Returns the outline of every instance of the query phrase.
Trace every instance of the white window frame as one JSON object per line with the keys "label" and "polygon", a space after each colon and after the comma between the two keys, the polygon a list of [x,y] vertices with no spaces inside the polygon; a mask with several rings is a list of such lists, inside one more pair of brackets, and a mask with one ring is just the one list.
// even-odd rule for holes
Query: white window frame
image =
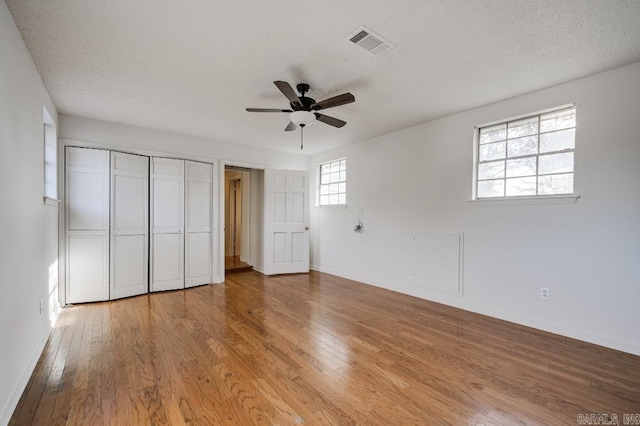
{"label": "white window frame", "polygon": [[[344,208],[347,204],[347,160],[345,156],[344,157],[322,163],[317,166],[317,187],[316,206],[323,208]],[[322,204],[322,197],[321,193],[323,187],[330,188],[331,185],[339,185],[344,183],[344,191],[333,194],[339,196],[344,194],[344,202]],[[338,174],[344,172],[344,179],[342,180],[332,182],[322,183],[322,172],[323,166],[328,166],[330,167],[337,163],[339,168]],[[340,169],[342,161],[344,166],[342,170]],[[329,194],[324,194],[330,197]],[[325,173],[327,176],[329,173]]]}
{"label": "white window frame", "polygon": [[[504,195],[491,197],[478,197],[478,183],[482,180],[478,180],[479,166],[482,163],[479,161],[480,149],[480,132],[484,128],[500,125],[535,117],[539,120],[542,115],[569,109],[576,109],[576,105],[572,103],[521,115],[482,124],[474,127],[473,142],[473,170],[472,197],[471,201],[480,204],[492,204],[497,202],[503,204],[537,203],[542,202],[565,203],[575,203],[580,196],[576,195],[575,184],[575,174],[576,170],[575,161],[575,141],[572,149],[545,152],[541,154],[539,151],[539,139],[538,142],[538,151],[536,154],[526,155],[522,157],[535,157],[537,165],[540,156],[565,152],[570,152],[574,153],[574,164],[572,173],[574,178],[573,185],[573,192],[569,193],[553,194],[519,195],[506,195],[506,187]],[[539,176],[544,176],[547,174],[540,174],[536,165],[536,181]],[[541,135],[539,126],[536,136]],[[538,192],[538,186],[536,183],[536,192]],[[504,178],[506,186],[506,175]],[[505,161],[507,159],[505,152]]]}
{"label": "white window frame", "polygon": [[55,123],[48,112],[43,106],[43,201],[45,205],[56,206],[60,203],[58,196],[58,158],[57,131]]}

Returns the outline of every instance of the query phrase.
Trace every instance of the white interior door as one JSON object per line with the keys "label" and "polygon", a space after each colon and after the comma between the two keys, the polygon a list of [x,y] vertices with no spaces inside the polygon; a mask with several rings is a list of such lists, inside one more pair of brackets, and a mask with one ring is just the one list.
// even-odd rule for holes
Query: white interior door
{"label": "white interior door", "polygon": [[308,173],[300,171],[270,170],[265,170],[265,210],[264,269],[266,275],[293,273],[305,273],[309,271],[309,245],[308,222],[309,218],[308,205]]}
{"label": "white interior door", "polygon": [[213,165],[199,162],[185,161],[186,173],[186,198],[185,202],[186,212],[185,279],[185,287],[191,287],[212,282],[212,215]]}
{"label": "white interior door", "polygon": [[150,287],[151,291],[160,291],[184,288],[184,160],[157,158],[151,158],[151,250]]}
{"label": "white interior door", "polygon": [[66,202],[66,279],[67,299],[68,303],[77,303],[109,300],[109,166],[110,160],[109,151],[83,148],[69,147],[66,150],[65,198]]}
{"label": "white interior door", "polygon": [[110,298],[114,299],[148,293],[148,225],[149,203],[148,189],[149,183],[149,157],[117,152],[111,152],[111,251]]}

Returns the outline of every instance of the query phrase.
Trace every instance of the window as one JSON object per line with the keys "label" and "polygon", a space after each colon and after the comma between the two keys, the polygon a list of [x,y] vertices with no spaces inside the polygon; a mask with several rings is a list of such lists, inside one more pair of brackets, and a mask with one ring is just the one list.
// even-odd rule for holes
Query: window
{"label": "window", "polygon": [[341,159],[321,164],[319,168],[320,179],[319,180],[319,206],[340,205],[346,205],[346,159]]}
{"label": "window", "polygon": [[58,192],[57,191],[57,141],[55,124],[45,107],[44,112],[43,128],[44,160],[44,199],[46,204],[50,201],[57,201]]}
{"label": "window", "polygon": [[475,199],[487,198],[540,196],[573,194],[574,162],[576,115],[575,107],[565,108],[478,128],[477,137],[476,176]]}

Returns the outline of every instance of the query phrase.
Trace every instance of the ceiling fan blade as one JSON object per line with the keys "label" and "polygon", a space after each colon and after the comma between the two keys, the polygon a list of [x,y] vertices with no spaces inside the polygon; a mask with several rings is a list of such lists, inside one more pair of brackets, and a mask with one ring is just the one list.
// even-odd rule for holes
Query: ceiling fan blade
{"label": "ceiling fan blade", "polygon": [[356,98],[350,93],[346,93],[318,102],[310,107],[313,110],[320,110],[334,107],[354,102]]}
{"label": "ceiling fan blade", "polygon": [[296,129],[297,127],[297,125],[292,122],[289,122],[289,123],[284,130],[287,131],[292,131]]}
{"label": "ceiling fan blade", "polygon": [[246,108],[246,111],[251,112],[285,112],[289,113],[293,111],[292,110],[286,109],[275,109],[255,108]]}
{"label": "ceiling fan blade", "polygon": [[316,119],[324,123],[335,127],[340,128],[347,124],[345,121],[329,116],[322,114],[319,113],[315,113]]}
{"label": "ceiling fan blade", "polygon": [[289,83],[282,81],[274,81],[274,83],[287,99],[293,104],[297,106],[302,106],[302,105],[297,96],[296,93]]}

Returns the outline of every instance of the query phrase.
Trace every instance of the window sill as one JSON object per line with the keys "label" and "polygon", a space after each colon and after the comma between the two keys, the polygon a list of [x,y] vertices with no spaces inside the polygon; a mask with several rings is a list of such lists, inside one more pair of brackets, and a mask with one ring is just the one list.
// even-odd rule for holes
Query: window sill
{"label": "window sill", "polygon": [[523,197],[490,198],[472,200],[468,201],[473,205],[478,206],[507,206],[530,205],[547,205],[570,204],[576,204],[580,196],[578,195],[560,195],[556,196]]}
{"label": "window sill", "polygon": [[316,205],[316,208],[330,210],[342,210],[347,209],[347,205],[345,204],[341,204],[343,205]]}
{"label": "window sill", "polygon": [[61,200],[58,199],[45,196],[43,196],[43,201],[44,205],[55,207],[58,207],[59,203],[60,205]]}

